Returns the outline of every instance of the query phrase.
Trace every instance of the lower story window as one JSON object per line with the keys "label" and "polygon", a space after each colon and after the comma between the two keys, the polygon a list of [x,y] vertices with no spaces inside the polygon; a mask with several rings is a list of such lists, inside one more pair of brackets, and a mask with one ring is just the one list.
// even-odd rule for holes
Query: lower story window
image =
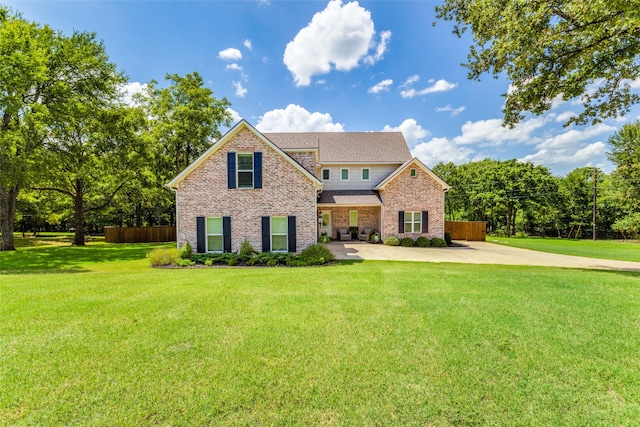
{"label": "lower story window", "polygon": [[422,217],[422,211],[405,211],[404,216],[404,233],[421,233],[422,227],[421,221]]}
{"label": "lower story window", "polygon": [[206,240],[207,244],[206,251],[209,252],[223,252],[223,230],[222,217],[209,217],[206,221],[206,234],[207,238]]}
{"label": "lower story window", "polygon": [[288,252],[288,236],[287,232],[288,228],[288,221],[287,217],[271,217],[271,223],[270,227],[271,231],[271,251],[277,251]]}
{"label": "lower story window", "polygon": [[349,213],[349,226],[352,227],[357,227],[358,225],[358,211],[356,210],[351,210]]}

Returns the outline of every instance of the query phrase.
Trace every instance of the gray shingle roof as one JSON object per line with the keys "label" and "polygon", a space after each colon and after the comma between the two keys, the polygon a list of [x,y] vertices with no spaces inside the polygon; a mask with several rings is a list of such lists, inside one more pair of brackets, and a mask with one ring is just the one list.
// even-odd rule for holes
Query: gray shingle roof
{"label": "gray shingle roof", "polygon": [[325,190],[319,194],[318,203],[321,204],[350,205],[381,205],[382,203],[377,192],[373,190]]}
{"label": "gray shingle roof", "polygon": [[392,162],[403,163],[413,157],[401,132],[304,132],[302,133],[263,133],[263,135],[283,150],[298,149],[319,149],[319,163],[346,162]]}

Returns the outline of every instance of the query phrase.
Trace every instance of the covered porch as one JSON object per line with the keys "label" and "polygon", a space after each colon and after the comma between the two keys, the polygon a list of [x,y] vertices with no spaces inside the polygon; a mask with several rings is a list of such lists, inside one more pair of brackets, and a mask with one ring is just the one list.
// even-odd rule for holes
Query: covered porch
{"label": "covered porch", "polygon": [[[319,225],[318,230],[319,236],[326,235],[333,240],[341,240],[339,229],[346,229],[351,235],[351,240],[368,240],[372,232],[381,233],[382,203],[377,192],[372,190],[333,190],[320,193],[317,204]],[[366,239],[363,233],[370,230]]]}

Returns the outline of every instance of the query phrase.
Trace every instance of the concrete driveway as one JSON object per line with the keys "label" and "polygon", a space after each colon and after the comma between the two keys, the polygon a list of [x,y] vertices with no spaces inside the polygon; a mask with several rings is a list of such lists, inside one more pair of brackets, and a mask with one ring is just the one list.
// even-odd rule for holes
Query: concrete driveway
{"label": "concrete driveway", "polygon": [[433,262],[446,262],[476,264],[496,264],[559,267],[632,271],[640,272],[640,262],[619,261],[555,254],[517,248],[485,242],[457,242],[465,246],[444,248],[394,247],[355,241],[353,242],[330,242],[329,247],[339,260],[387,260]]}

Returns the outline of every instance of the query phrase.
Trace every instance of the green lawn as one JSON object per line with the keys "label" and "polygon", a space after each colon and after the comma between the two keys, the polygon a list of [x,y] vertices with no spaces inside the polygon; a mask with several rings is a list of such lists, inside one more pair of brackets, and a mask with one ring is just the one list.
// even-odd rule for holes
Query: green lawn
{"label": "green lawn", "polygon": [[514,237],[507,237],[487,236],[486,241],[515,247],[553,253],[604,259],[640,262],[640,245],[637,241],[603,240],[596,241],[590,240],[576,240],[568,239],[528,237],[524,238]]}
{"label": "green lawn", "polygon": [[152,245],[109,245],[98,243],[82,248],[39,246],[0,255],[0,425],[418,425],[634,425],[640,417],[640,273],[521,267],[389,262],[367,262],[311,268],[273,268],[149,269],[143,256]]}

